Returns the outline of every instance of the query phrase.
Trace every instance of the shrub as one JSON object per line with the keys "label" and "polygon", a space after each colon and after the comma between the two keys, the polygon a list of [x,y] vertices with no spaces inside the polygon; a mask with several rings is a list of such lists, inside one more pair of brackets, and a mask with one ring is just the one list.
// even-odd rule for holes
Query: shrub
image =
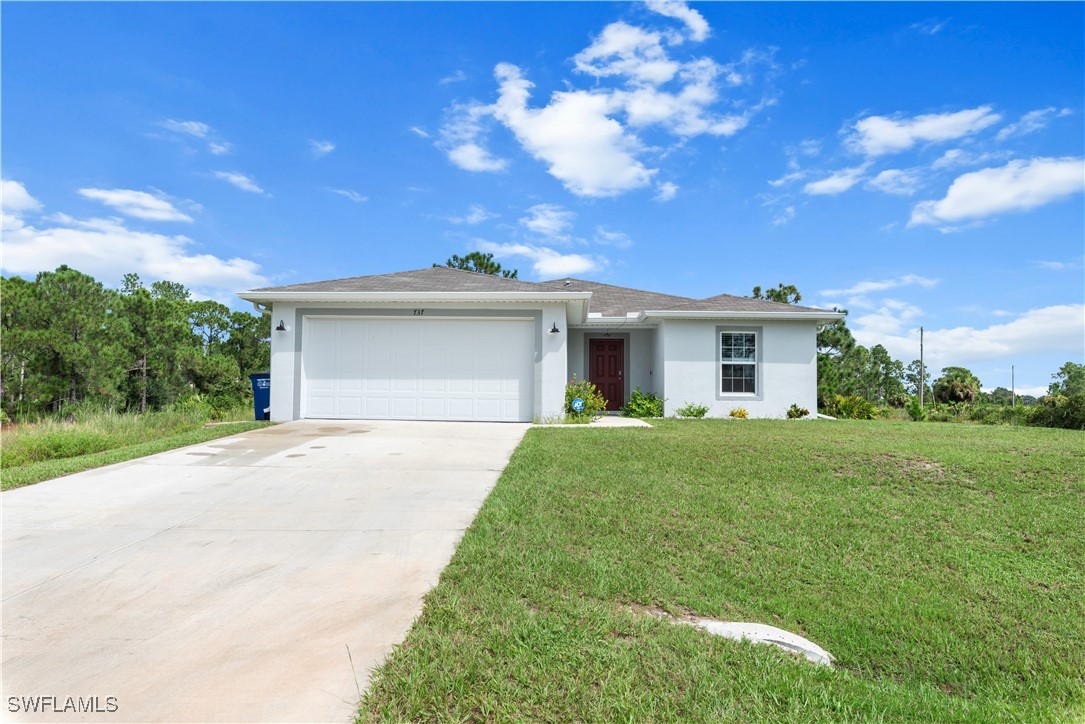
{"label": "shrub", "polygon": [[828,414],[834,417],[846,419],[853,419],[872,420],[877,418],[877,409],[873,403],[859,395],[835,395],[827,409]]}
{"label": "shrub", "polygon": [[801,408],[796,404],[793,403],[788,410],[786,414],[788,419],[802,419],[810,414],[809,410],[805,408]]}
{"label": "shrub", "polygon": [[676,410],[675,413],[678,417],[691,418],[703,418],[709,412],[709,407],[706,405],[691,403],[687,403],[686,405]]}
{"label": "shrub", "polygon": [[729,416],[736,419],[748,419],[748,413],[743,407],[740,407],[729,410]]}
{"label": "shrub", "polygon": [[927,412],[920,402],[917,396],[910,396],[905,406],[905,408],[911,420],[920,422],[927,420]]}
{"label": "shrub", "polygon": [[632,392],[629,399],[621,409],[623,416],[641,418],[663,417],[665,399],[658,396],[654,393],[644,393],[637,387]]}
{"label": "shrub", "polygon": [[1067,395],[1048,395],[1040,399],[1040,404],[1033,408],[1027,419],[1029,425],[1079,430],[1085,430],[1085,395],[1081,394]]}
{"label": "shrub", "polygon": [[[588,421],[606,409],[607,402],[595,385],[587,380],[577,380],[575,374],[566,387],[565,396],[565,410],[570,422],[583,422]],[[578,397],[584,401],[584,407],[579,413],[572,408],[572,401]]]}

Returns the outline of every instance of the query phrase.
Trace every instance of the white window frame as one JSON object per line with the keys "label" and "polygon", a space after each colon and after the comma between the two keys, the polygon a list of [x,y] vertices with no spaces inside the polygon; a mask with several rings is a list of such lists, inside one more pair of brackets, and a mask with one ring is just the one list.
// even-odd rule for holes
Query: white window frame
{"label": "white window frame", "polygon": [[[716,368],[716,399],[729,399],[758,400],[763,399],[763,377],[762,373],[763,343],[763,328],[759,327],[725,326],[716,327],[715,342]],[[732,392],[723,390],[723,365],[748,365],[754,367],[753,380],[754,392]],[[754,341],[754,356],[752,360],[746,358],[740,359],[723,357],[723,334],[736,334],[753,335]]]}

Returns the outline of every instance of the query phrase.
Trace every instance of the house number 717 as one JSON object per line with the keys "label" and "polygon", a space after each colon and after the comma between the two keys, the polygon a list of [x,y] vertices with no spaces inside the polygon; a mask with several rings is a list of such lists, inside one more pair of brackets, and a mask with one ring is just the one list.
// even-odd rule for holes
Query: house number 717
{"label": "house number 717", "polygon": [[413,315],[416,316],[420,316],[424,315],[425,310],[423,309],[414,309],[413,311]]}

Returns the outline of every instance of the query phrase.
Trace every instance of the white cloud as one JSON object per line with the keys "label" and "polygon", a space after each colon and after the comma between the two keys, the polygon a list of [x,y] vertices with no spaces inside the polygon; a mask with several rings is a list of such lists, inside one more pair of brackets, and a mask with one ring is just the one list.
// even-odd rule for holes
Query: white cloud
{"label": "white cloud", "polygon": [[627,249],[633,245],[633,241],[628,235],[623,232],[609,230],[602,226],[596,226],[594,241],[599,244],[607,246],[612,246],[622,250]]}
{"label": "white cloud", "polygon": [[881,192],[896,195],[913,195],[918,189],[921,183],[921,179],[918,173],[914,170],[888,169],[882,171],[867,183],[868,187]]}
{"label": "white cloud", "polygon": [[193,222],[192,218],[174,207],[167,199],[141,191],[122,189],[107,189],[85,188],[77,192],[84,197],[99,202],[127,216],[154,221],[174,221]]}
{"label": "white cloud", "polygon": [[951,113],[921,115],[911,118],[902,117],[870,116],[859,120],[853,126],[853,132],[845,141],[852,149],[873,157],[906,150],[920,142],[938,142],[958,139],[978,132],[999,121],[1001,117],[988,106]]}
{"label": "white cloud", "polygon": [[1085,257],[1077,257],[1079,258],[1067,261],[1059,261],[1037,260],[1031,263],[1042,269],[1053,271],[1057,271],[1081,269],[1085,263]]}
{"label": "white cloud", "polygon": [[636,137],[626,133],[621,124],[607,116],[613,105],[608,94],[579,91],[554,92],[549,106],[538,109],[528,108],[529,91],[533,84],[523,78],[518,67],[503,63],[497,66],[495,73],[499,82],[500,96],[494,107],[494,116],[513,131],[521,145],[537,159],[548,164],[550,173],[577,195],[593,197],[613,196],[648,185],[656,171],[647,169],[635,156],[643,147]]}
{"label": "white cloud", "polygon": [[308,142],[311,152],[316,159],[326,155],[334,150],[336,146],[333,142],[326,140],[309,139]]}
{"label": "white cloud", "polygon": [[569,241],[568,232],[572,227],[576,214],[558,205],[552,204],[537,204],[527,209],[527,215],[519,220],[520,225],[532,232],[559,241]]}
{"label": "white cloud", "polygon": [[914,274],[907,274],[894,278],[859,282],[850,288],[821,290],[817,293],[823,297],[852,297],[848,304],[854,304],[854,300],[875,292],[880,292],[902,287],[915,286],[926,288],[931,288],[937,285],[940,280],[925,277]]}
{"label": "white cloud", "polygon": [[466,143],[448,150],[448,157],[457,166],[464,170],[481,172],[488,171],[500,171],[506,168],[508,162],[504,159],[495,158],[487,150],[476,143]]}
{"label": "white cloud", "polygon": [[676,197],[679,187],[678,185],[671,182],[663,182],[657,185],[657,193],[654,198],[654,200],[661,202],[669,201]]}
{"label": "white cloud", "polygon": [[118,286],[124,273],[135,272],[147,280],[167,280],[179,282],[204,295],[228,301],[237,290],[266,285],[268,280],[260,273],[260,265],[250,260],[236,257],[227,259],[194,251],[195,241],[185,236],[172,236],[129,229],[121,219],[75,219],[64,214],[55,214],[48,228],[37,228],[27,225],[4,233],[3,268],[6,272],[28,276],[66,264],[113,286]]}
{"label": "white cloud", "polygon": [[1004,151],[998,152],[990,152],[974,153],[960,149],[950,149],[932,163],[930,168],[937,169],[946,169],[958,167],[979,165],[1009,158],[1009,153]]}
{"label": "white cloud", "polygon": [[779,178],[768,181],[769,185],[778,188],[782,186],[791,184],[791,183],[805,179],[809,176],[809,172],[800,170],[796,170],[790,172]]}
{"label": "white cloud", "polygon": [[1069,109],[1057,109],[1053,107],[1034,110],[1024,114],[1018,122],[1009,124],[1000,130],[996,136],[997,140],[1001,141],[1016,136],[1021,136],[1033,133],[1045,128],[1053,117],[1062,117],[1073,114]]}
{"label": "white cloud", "polygon": [[659,85],[670,81],[678,72],[681,64],[669,58],[663,47],[661,34],[617,21],[606,26],[590,45],[572,58],[578,71],[600,78],[614,76],[624,76],[636,85]]}
{"label": "white cloud", "polygon": [[411,126],[408,130],[423,138],[427,138],[427,139],[431,137],[429,133],[423,129],[417,126]]}
{"label": "white cloud", "polygon": [[706,113],[707,107],[719,101],[717,80],[723,69],[710,58],[702,58],[680,66],[677,76],[681,84],[680,91],[673,93],[645,83],[628,90],[614,91],[611,96],[615,109],[624,111],[630,126],[640,128],[658,124],[679,136],[687,138],[703,134],[729,137],[746,127],[755,113],[775,103],[775,99],[768,99],[740,113],[717,116]]}
{"label": "white cloud", "polygon": [[498,215],[487,210],[482,205],[476,204],[472,204],[465,215],[460,217],[448,217],[448,221],[457,224],[464,224],[473,225],[481,223],[492,218],[496,218]]}
{"label": "white cloud", "polygon": [[368,197],[349,189],[327,188],[326,190],[330,192],[344,197],[356,203],[361,203],[367,201]]}
{"label": "white cloud", "polygon": [[467,79],[467,75],[461,70],[457,69],[452,73],[438,80],[438,84],[445,85],[460,82]]}
{"label": "white cloud", "polygon": [[526,257],[531,260],[534,272],[540,277],[557,277],[577,275],[595,271],[606,265],[606,259],[580,254],[563,254],[548,247],[508,243],[502,244],[480,241],[478,245],[482,251],[493,253],[499,258],[514,256]]}
{"label": "white cloud", "polygon": [[908,27],[911,29],[924,34],[933,36],[940,32],[948,24],[949,20],[941,20],[934,18],[930,18],[923,21],[914,23]]}
{"label": "white cloud", "polygon": [[1085,187],[1085,165],[1082,158],[1041,158],[1027,160],[1014,160],[1004,166],[984,169],[962,175],[952,183],[943,199],[924,201],[914,207],[909,226],[924,224],[943,226],[966,221],[972,221],[1003,213],[1027,211],[1079,192]]}
{"label": "white cloud", "polygon": [[869,165],[865,164],[860,166],[840,170],[825,178],[807,183],[803,188],[804,193],[812,195],[837,195],[850,189],[861,180]]}
{"label": "white cloud", "polygon": [[[597,82],[590,89],[580,90],[569,84],[562,90],[553,92],[543,107],[530,107],[532,84],[518,66],[503,62],[494,67],[499,96],[491,106],[475,102],[450,107],[438,145],[456,165],[471,171],[503,170],[508,162],[494,157],[486,147],[487,121],[496,121],[513,133],[521,148],[546,165],[549,173],[574,194],[587,197],[611,197],[651,185],[658,169],[647,166],[641,156],[663,150],[642,140],[637,134],[657,126],[678,137],[680,142],[701,134],[729,137],[747,126],[755,114],[776,102],[770,95],[753,104],[747,100],[730,100],[728,112],[710,113],[708,108],[720,102],[720,84],[749,85],[760,67],[776,68],[772,53],[748,49],[737,62],[723,67],[707,56],[683,62],[671,57],[667,48],[682,43],[683,35],[671,31],[662,32],[619,21],[608,24],[588,46],[572,58],[576,71],[589,75]],[[656,0],[651,6],[657,13],[683,21],[688,37],[701,40],[709,34],[702,15],[676,0]],[[662,199],[668,198],[670,186],[659,185]],[[613,88],[602,85],[613,80]]]}
{"label": "white cloud", "polygon": [[476,172],[501,171],[507,167],[508,161],[496,158],[479,142],[485,133],[481,121],[492,114],[492,108],[478,103],[455,104],[448,112],[446,121],[441,130],[441,139],[436,145],[444,150],[451,162],[462,169]]}
{"label": "white cloud", "polygon": [[158,123],[159,126],[177,134],[207,141],[209,152],[214,155],[224,155],[232,152],[232,144],[220,138],[214,138],[218,135],[208,124],[198,121],[180,121],[173,119],[168,119]]}
{"label": "white cloud", "polygon": [[[983,328],[964,326],[942,329],[926,328],[924,333],[925,353],[928,369],[936,370],[949,365],[972,366],[982,361],[1003,358],[1008,360],[1025,358],[1040,351],[1047,353],[1083,354],[1081,330],[1085,324],[1085,304],[1049,306],[1028,311],[1007,322]],[[857,341],[866,346],[881,344],[896,358],[906,360],[918,358],[919,341],[918,330],[910,323],[916,320],[912,309],[901,315],[894,310],[885,309],[876,314],[858,318],[849,324]]]}
{"label": "white cloud", "polygon": [[692,40],[699,42],[704,40],[710,35],[710,28],[706,20],[699,12],[688,7],[683,0],[647,0],[646,4],[649,9],[659,14],[679,20],[685,24]]}
{"label": "white cloud", "polygon": [[28,211],[36,211],[42,209],[42,204],[28,193],[24,185],[14,180],[4,179],[0,183],[0,206],[5,213],[21,214]]}
{"label": "white cloud", "polygon": [[211,131],[211,127],[204,123],[197,121],[179,121],[171,119],[161,121],[159,125],[173,132],[191,136],[202,139],[207,137]]}
{"label": "white cloud", "polygon": [[266,192],[251,178],[243,174],[235,172],[214,171],[213,176],[229,183],[242,190],[254,193],[262,194]]}
{"label": "white cloud", "polygon": [[773,218],[772,223],[775,226],[782,226],[787,224],[795,218],[796,214],[796,210],[794,206],[787,206]]}

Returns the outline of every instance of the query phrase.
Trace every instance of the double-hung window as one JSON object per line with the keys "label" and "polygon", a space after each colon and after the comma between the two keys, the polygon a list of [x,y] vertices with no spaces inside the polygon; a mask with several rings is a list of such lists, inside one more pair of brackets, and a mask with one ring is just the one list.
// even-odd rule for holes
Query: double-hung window
{"label": "double-hung window", "polygon": [[757,394],[757,352],[758,334],[752,331],[722,331],[720,337],[721,394]]}

